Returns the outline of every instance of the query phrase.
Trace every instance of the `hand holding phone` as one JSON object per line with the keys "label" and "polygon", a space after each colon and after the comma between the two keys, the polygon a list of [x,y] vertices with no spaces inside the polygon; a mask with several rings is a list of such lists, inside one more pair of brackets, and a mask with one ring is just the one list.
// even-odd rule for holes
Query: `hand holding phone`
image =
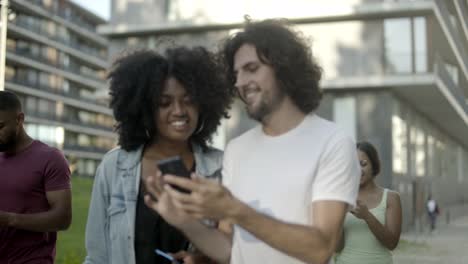
{"label": "hand holding phone", "polygon": [[[163,175],[165,174],[169,174],[173,175],[190,179],[190,175],[191,175],[190,171],[185,167],[185,165],[180,157],[181,156],[175,156],[170,158],[158,161],[157,165]],[[177,190],[184,193],[190,193],[190,191],[179,187],[177,186],[172,185],[170,186]]]}

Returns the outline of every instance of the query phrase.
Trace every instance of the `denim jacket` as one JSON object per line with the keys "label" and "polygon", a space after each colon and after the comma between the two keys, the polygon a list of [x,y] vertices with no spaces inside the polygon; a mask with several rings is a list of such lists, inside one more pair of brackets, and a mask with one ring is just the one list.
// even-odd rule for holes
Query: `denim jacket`
{"label": "denim jacket", "polygon": [[[143,146],[131,153],[119,148],[113,149],[105,155],[96,172],[86,228],[86,243],[87,255],[84,262],[86,264],[135,264],[134,240],[136,207],[141,173],[141,160]],[[200,146],[193,145],[197,173],[206,177],[221,177],[222,152],[213,148],[203,153]]]}

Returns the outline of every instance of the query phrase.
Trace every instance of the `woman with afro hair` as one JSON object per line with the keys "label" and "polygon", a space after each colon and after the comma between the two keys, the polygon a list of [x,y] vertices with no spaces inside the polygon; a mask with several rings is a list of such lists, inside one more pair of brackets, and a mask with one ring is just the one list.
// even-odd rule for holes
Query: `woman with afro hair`
{"label": "woman with afro hair", "polygon": [[187,169],[198,174],[215,178],[219,177],[222,163],[222,152],[212,148],[208,145],[222,118],[226,117],[235,91],[226,84],[223,73],[214,55],[201,47],[189,48],[178,47],[168,49],[162,54],[147,50],[133,52],[115,61],[108,75],[110,87],[111,105],[116,122],[119,147],[106,154],[96,173],[86,229],[86,241],[87,255],[85,263],[109,264],[124,264],[169,263],[154,252],[156,248],[166,252],[183,252],[190,245],[182,233],[168,224],[158,214],[147,207],[144,202],[146,191],[143,182],[148,176],[158,174],[157,162],[173,156],[180,156]]}

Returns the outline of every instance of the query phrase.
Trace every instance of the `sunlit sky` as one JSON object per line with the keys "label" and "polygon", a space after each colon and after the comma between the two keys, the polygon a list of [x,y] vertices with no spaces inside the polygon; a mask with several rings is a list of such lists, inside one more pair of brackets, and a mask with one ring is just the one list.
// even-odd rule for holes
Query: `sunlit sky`
{"label": "sunlit sky", "polygon": [[90,11],[107,20],[110,18],[110,1],[112,0],[71,0],[71,1],[76,3]]}

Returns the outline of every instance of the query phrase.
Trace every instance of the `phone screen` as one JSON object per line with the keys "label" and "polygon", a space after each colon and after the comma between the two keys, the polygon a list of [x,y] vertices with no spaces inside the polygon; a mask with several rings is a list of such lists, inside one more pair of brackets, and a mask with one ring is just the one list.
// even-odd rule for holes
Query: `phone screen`
{"label": "phone screen", "polygon": [[176,259],[169,254],[165,252],[158,249],[157,250],[156,248],[155,253],[165,258],[170,261],[172,262],[170,263],[177,264],[183,264],[183,261],[176,260]]}
{"label": "phone screen", "polygon": [[[175,156],[170,158],[158,161],[157,165],[158,167],[161,171],[163,175],[166,174],[171,174],[177,176],[186,178],[190,178],[190,172],[185,166],[185,165],[182,160],[179,156]],[[171,185],[172,187],[181,192],[188,193],[189,193],[189,191],[185,189],[181,188],[177,186]]]}

